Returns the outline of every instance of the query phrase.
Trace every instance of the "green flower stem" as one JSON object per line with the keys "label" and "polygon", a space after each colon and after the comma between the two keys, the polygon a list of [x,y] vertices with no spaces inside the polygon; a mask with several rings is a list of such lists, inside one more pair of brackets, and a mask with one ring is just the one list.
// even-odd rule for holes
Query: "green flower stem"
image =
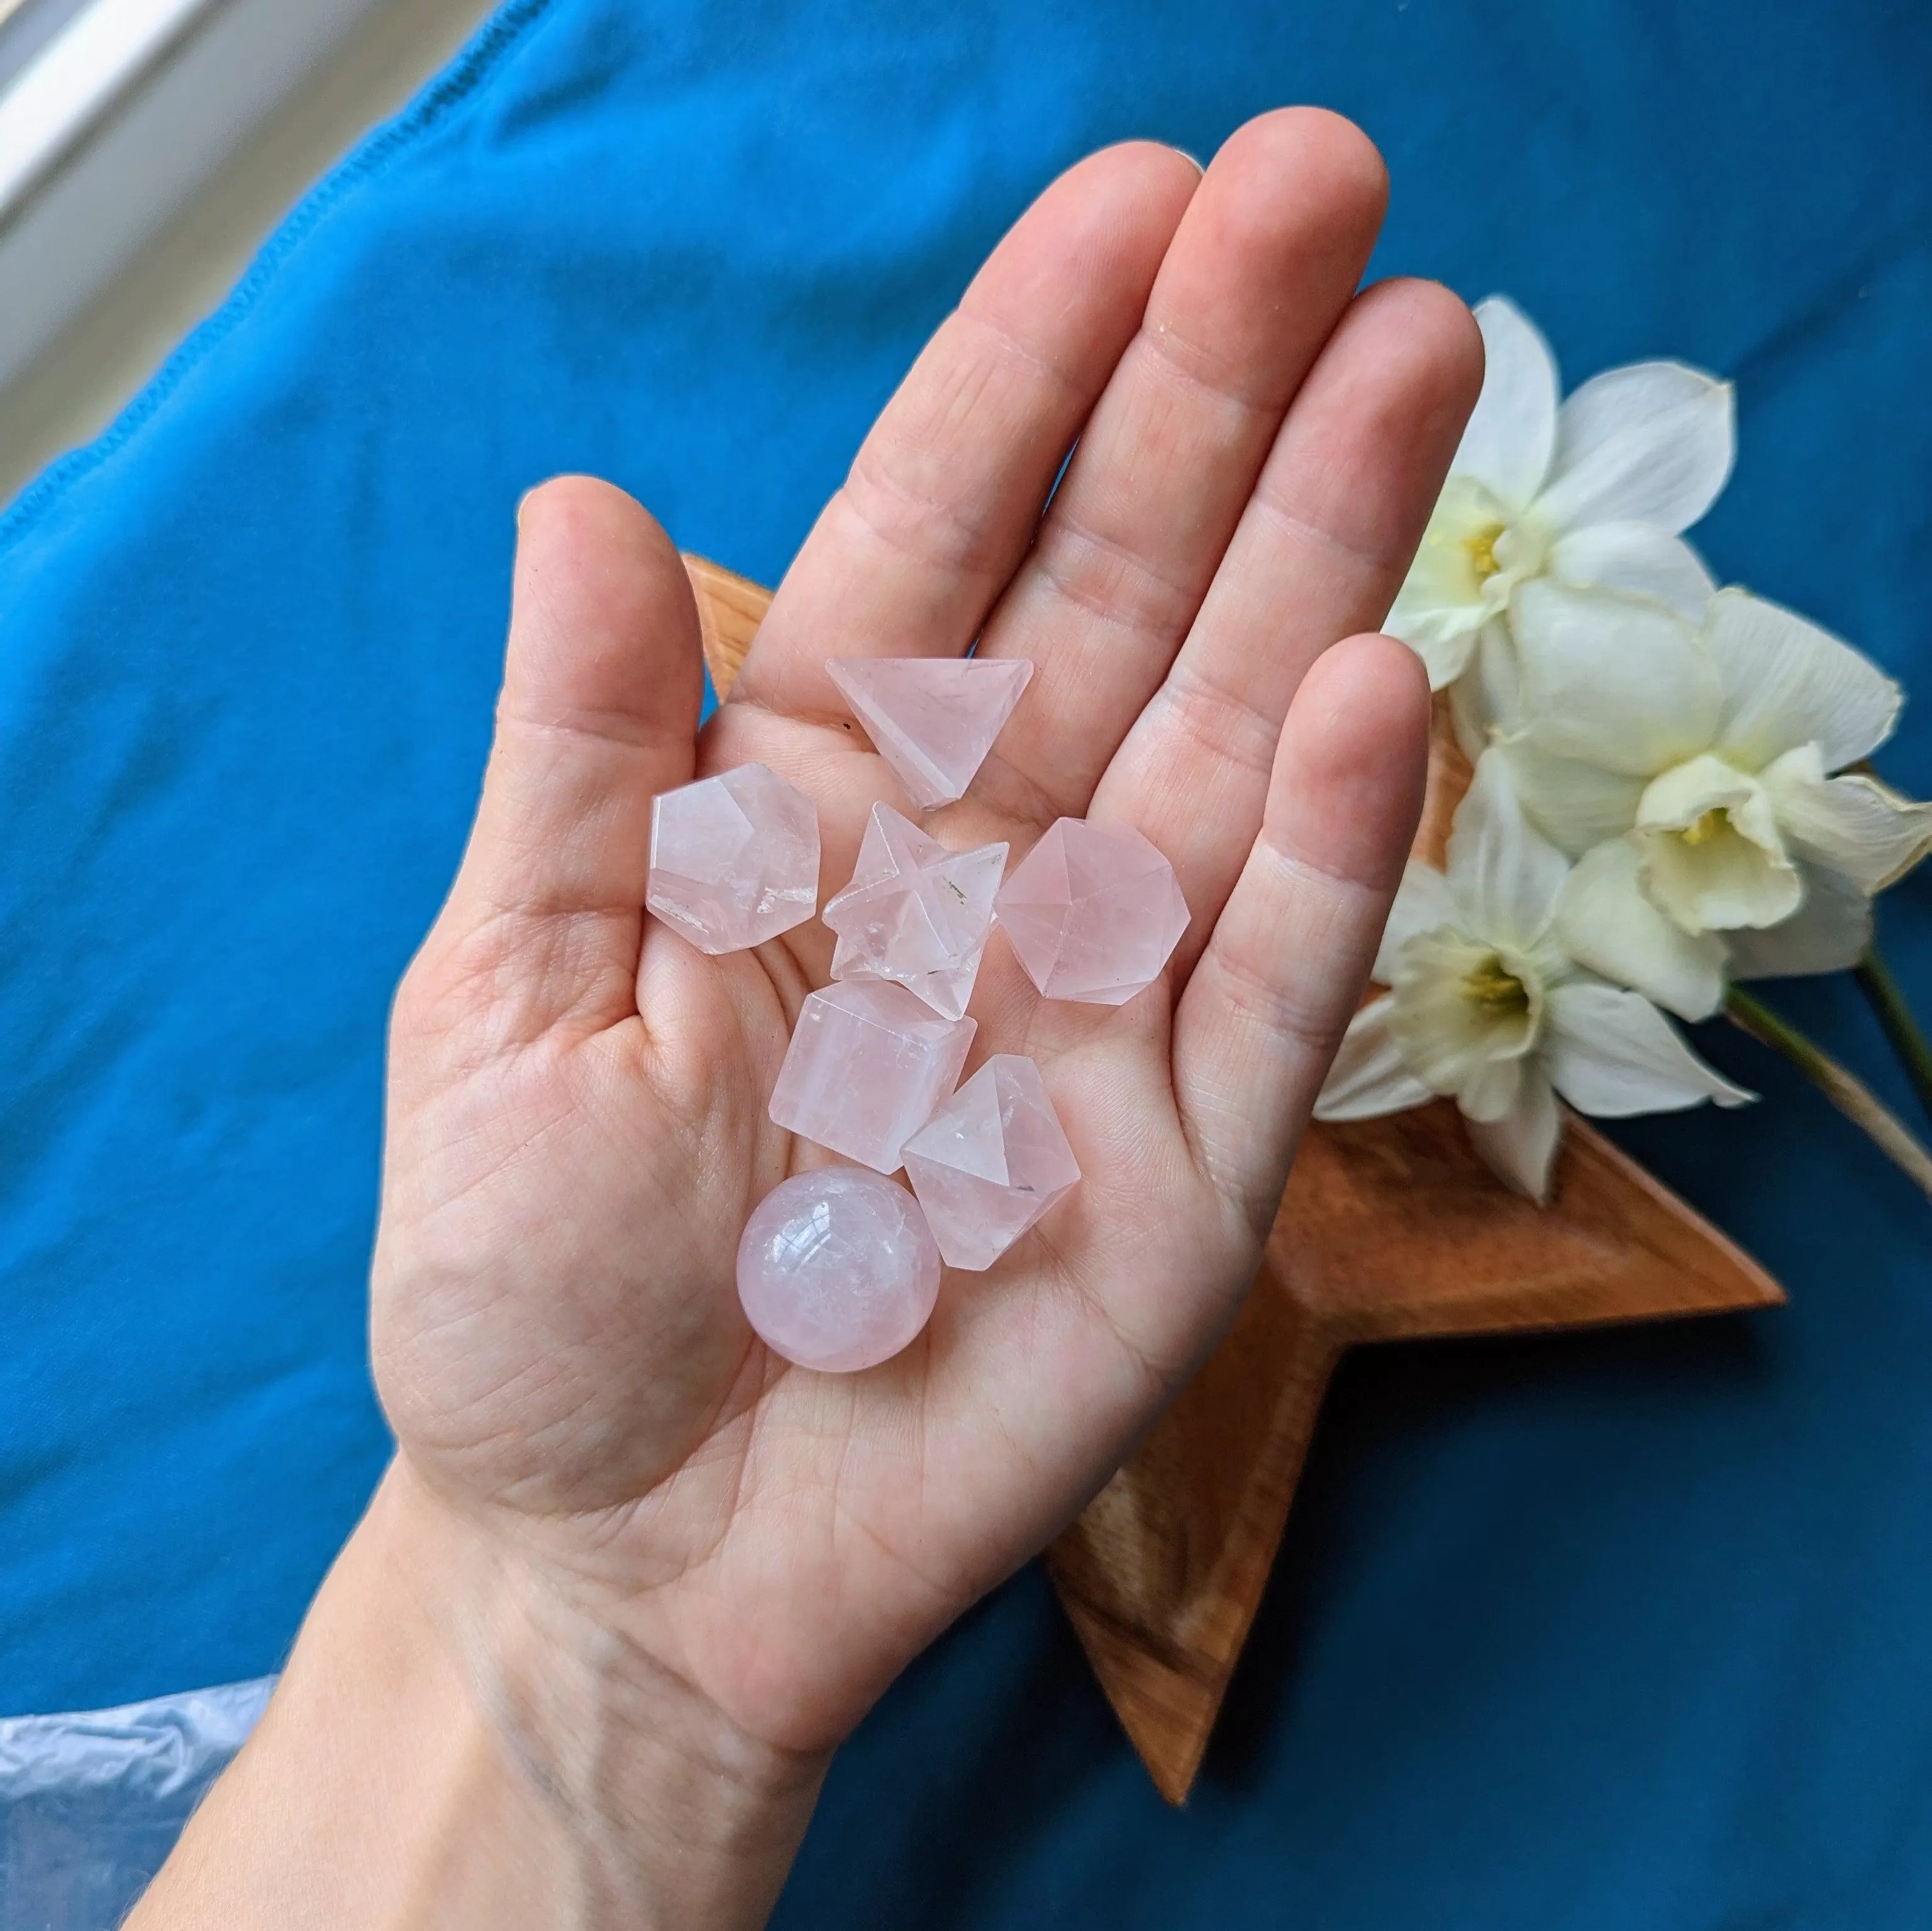
{"label": "green flower stem", "polygon": [[1852,969],[1854,976],[1873,1009],[1888,1041],[1902,1065],[1928,1118],[1932,1118],[1932,1048],[1874,941]]}
{"label": "green flower stem", "polygon": [[1868,1087],[1805,1036],[1753,996],[1734,987],[1727,995],[1724,1010],[1732,1022],[1788,1060],[1932,1198],[1932,1156]]}

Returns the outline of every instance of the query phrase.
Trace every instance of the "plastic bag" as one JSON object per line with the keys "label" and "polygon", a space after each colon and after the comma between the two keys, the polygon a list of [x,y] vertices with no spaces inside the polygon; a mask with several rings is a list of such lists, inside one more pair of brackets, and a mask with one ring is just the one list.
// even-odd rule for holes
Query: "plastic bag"
{"label": "plastic bag", "polygon": [[0,1720],[0,1931],[114,1931],[166,1858],[198,1801],[237,1753],[261,1714],[276,1679],[269,1678],[95,1712]]}

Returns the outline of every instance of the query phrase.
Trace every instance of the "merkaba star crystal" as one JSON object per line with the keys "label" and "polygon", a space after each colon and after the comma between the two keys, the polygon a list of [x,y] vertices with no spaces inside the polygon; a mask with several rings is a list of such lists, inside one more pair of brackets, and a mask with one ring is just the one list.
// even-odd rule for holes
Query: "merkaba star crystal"
{"label": "merkaba star crystal", "polygon": [[775,1123],[885,1174],[897,1171],[904,1141],[924,1124],[956,1082],[977,1025],[971,1018],[944,1019],[902,985],[882,981],[854,981],[811,994],[802,1006],[769,1106]]}
{"label": "merkaba star crystal", "polygon": [[810,799],[760,763],[748,763],[658,796],[653,802],[651,847],[646,901],[650,910],[708,955],[742,950],[776,937],[810,918],[816,908],[820,850],[817,815]]}
{"label": "merkaba star crystal", "polygon": [[952,802],[963,796],[1031,677],[1034,665],[1026,660],[968,658],[848,658],[827,661],[827,672],[914,802],[923,810]]}
{"label": "merkaba star crystal", "polygon": [[946,1264],[975,1271],[990,1267],[1080,1178],[1080,1171],[1034,1062],[1022,1056],[994,1056],[946,1102],[903,1149],[907,1173]]}
{"label": "merkaba star crystal", "polygon": [[1048,998],[1111,1005],[1123,1004],[1156,979],[1188,925],[1190,915],[1173,868],[1156,847],[1132,828],[1062,818],[1054,824],[1015,871],[995,899],[996,915],[1035,987]]}
{"label": "merkaba star crystal", "polygon": [[952,1020],[964,1015],[987,939],[1008,847],[1001,842],[963,852],[951,852],[888,805],[875,804],[852,880],[824,910],[824,922],[838,936],[830,971],[835,981],[879,979],[901,982],[934,1011]]}

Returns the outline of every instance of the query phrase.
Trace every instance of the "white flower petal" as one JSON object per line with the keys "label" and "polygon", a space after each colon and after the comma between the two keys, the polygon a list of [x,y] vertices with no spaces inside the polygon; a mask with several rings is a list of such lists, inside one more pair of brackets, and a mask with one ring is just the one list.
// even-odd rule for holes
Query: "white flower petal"
{"label": "white flower petal", "polygon": [[1816,975],[1844,970],[1855,963],[1871,941],[1872,920],[1870,898],[1841,873],[1800,861],[1798,868],[1804,898],[1792,916],[1769,928],[1727,933],[1732,977],[1738,979]]}
{"label": "white flower petal", "polygon": [[1376,1117],[1423,1105],[1436,1096],[1408,1072],[1387,1024],[1393,1001],[1384,996],[1360,1009],[1348,1027],[1313,1110],[1315,1118],[1327,1120],[1343,1120]]}
{"label": "white flower petal", "polygon": [[1519,661],[1524,733],[1549,752],[1584,760],[1626,775],[1650,776],[1706,748],[1717,729],[1723,691],[1715,666],[1683,621],[1656,604],[1534,579],[1519,585],[1511,602],[1510,621]]}
{"label": "white flower petal", "polygon": [[1486,370],[1481,392],[1451,466],[1451,473],[1470,475],[1486,485],[1510,510],[1519,513],[1528,505],[1544,483],[1555,445],[1558,389],[1556,365],[1546,340],[1518,308],[1505,298],[1491,295],[1473,310],[1486,346]]}
{"label": "white flower petal", "polygon": [[1515,1108],[1500,1119],[1487,1122],[1466,1119],[1466,1130],[1478,1154],[1507,1186],[1541,1204],[1548,1199],[1550,1175],[1561,1132],[1561,1115],[1550,1082],[1538,1071],[1532,1071],[1522,1081]]}
{"label": "white flower petal", "polygon": [[1474,478],[1452,475],[1445,485],[1384,623],[1385,630],[1414,649],[1430,670],[1432,688],[1442,688],[1460,674],[1473,650],[1477,632],[1502,604],[1511,581],[1496,547],[1507,531],[1509,512],[1489,489]]}
{"label": "white flower petal", "polygon": [[1479,758],[1470,787],[1457,808],[1447,850],[1446,879],[1466,931],[1485,940],[1522,950],[1533,944],[1547,923],[1553,903],[1569,869],[1566,858],[1527,820],[1518,798],[1510,763],[1492,753]]}
{"label": "white flower petal", "polygon": [[1506,1117],[1517,1108],[1524,1087],[1540,1082],[1540,1074],[1526,1075],[1522,1057],[1489,1060],[1473,1068],[1456,1093],[1457,1104],[1467,1120],[1479,1123],[1491,1123]]}
{"label": "white flower petal", "polygon": [[1903,700],[1898,685],[1858,650],[1792,613],[1733,586],[1712,598],[1701,635],[1705,647],[1720,672],[1726,691],[1724,715],[1714,739],[1718,750],[1745,769],[1760,769],[1786,751],[1810,742],[1819,744],[1825,769],[1834,771],[1865,757],[1892,733]]}
{"label": "white flower petal", "polygon": [[1706,512],[1728,479],[1735,454],[1734,398],[1731,385],[1679,363],[1658,361],[1610,370],[1580,386],[1561,406],[1550,480],[1535,505],[1536,516],[1548,527],[1562,531],[1612,520],[1650,523],[1672,534],[1682,532]]}
{"label": "white flower petal", "polygon": [[1555,988],[1548,1000],[1549,1031],[1543,1057],[1552,1081],[1561,1096],[1582,1112],[1606,1117],[1678,1110],[1709,1100],[1728,1107],[1755,1098],[1699,1059],[1655,1006],[1639,994],[1583,980]]}
{"label": "white flower petal", "polygon": [[1770,797],[1760,781],[1714,756],[1704,753],[1660,775],[1644,790],[1634,833],[1644,889],[1660,909],[1689,933],[1772,926],[1796,910],[1803,893],[1795,866],[1786,850]]}
{"label": "white flower petal", "polygon": [[1694,625],[1700,623],[1717,586],[1694,549],[1682,538],[1647,523],[1624,522],[1594,523],[1568,532],[1552,547],[1548,562],[1552,574],[1574,586],[1595,587],[1662,604]]}
{"label": "white flower petal", "polygon": [[1576,962],[1693,1021],[1709,1017],[1723,1001],[1726,947],[1714,934],[1688,934],[1657,908],[1642,889],[1637,850],[1627,838],[1609,841],[1587,853],[1571,872],[1556,901],[1556,932],[1558,940]]}
{"label": "white flower petal", "polygon": [[1516,730],[1520,715],[1519,677],[1514,646],[1506,616],[1486,622],[1478,634],[1473,652],[1450,687],[1451,721],[1459,745],[1473,763],[1496,739]]}
{"label": "white flower petal", "polygon": [[1814,862],[1842,874],[1866,895],[1874,894],[1894,883],[1932,850],[1932,805],[1909,801],[1871,777],[1859,774],[1827,778],[1818,747],[1807,745],[1784,754],[1765,771],[1761,779],[1782,830],[1796,850]]}
{"label": "white flower petal", "polygon": [[1528,816],[1561,849],[1575,857],[1628,832],[1635,822],[1637,806],[1646,787],[1646,778],[1613,772],[1584,760],[1553,756],[1520,736],[1497,743],[1492,754],[1508,760],[1518,796]]}
{"label": "white flower petal", "polygon": [[1410,1072],[1434,1093],[1462,1095],[1492,1062],[1521,1057],[1532,1050],[1539,1034],[1544,997],[1543,981],[1526,959],[1451,928],[1418,934],[1397,954],[1391,976],[1392,1006],[1387,1023]]}
{"label": "white flower petal", "polygon": [[1442,872],[1414,859],[1408,862],[1389,913],[1370,976],[1382,985],[1390,984],[1397,953],[1417,934],[1459,922],[1456,907]]}

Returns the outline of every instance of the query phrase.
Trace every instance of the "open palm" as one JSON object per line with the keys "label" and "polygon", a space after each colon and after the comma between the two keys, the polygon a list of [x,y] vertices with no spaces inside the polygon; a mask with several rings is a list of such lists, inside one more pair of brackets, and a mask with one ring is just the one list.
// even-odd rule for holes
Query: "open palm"
{"label": "open palm", "polygon": [[[410,1467],[505,1549],[756,1738],[792,1750],[836,1742],[914,1651],[1048,1538],[1098,1487],[1226,1328],[1252,1276],[1298,1135],[1372,956],[1419,801],[1428,701],[1420,667],[1402,647],[1375,637],[1480,384],[1480,344],[1460,304],[1432,286],[1390,282],[1357,295],[1384,197],[1379,160],[1346,122],[1298,109],[1244,127],[1208,170],[1151,144],[1106,150],[1059,180],[1006,237],[891,402],[783,583],[730,699],[699,735],[701,670],[692,598],[670,542],[629,498],[584,478],[550,483],[526,501],[499,734],[471,846],[452,898],[398,995],[374,1327],[378,1383]],[[1008,840],[1016,858],[1060,815],[1134,823],[1175,864],[1193,919],[1165,979],[1118,1009],[1040,1001],[996,931],[975,994],[976,1053],[1022,1052],[1038,1062],[1085,1178],[989,1272],[947,1274],[928,1330],[894,1361],[844,1378],[793,1369],[757,1342],[735,1298],[734,1250],[748,1211],[787,1172],[826,1156],[774,1127],[764,1110],[800,1002],[827,979],[831,937],[816,919],[754,952],[706,958],[643,912],[651,799],[698,775],[760,760],[816,802],[827,893],[846,882],[874,802],[910,808],[825,676],[826,657],[961,654],[1030,658],[1035,680],[967,798],[927,821],[950,846]]]}

